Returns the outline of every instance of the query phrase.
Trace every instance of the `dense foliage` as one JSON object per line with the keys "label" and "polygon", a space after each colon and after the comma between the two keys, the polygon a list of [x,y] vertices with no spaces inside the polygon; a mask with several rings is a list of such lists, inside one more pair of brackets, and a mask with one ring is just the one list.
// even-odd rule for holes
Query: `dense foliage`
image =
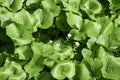
{"label": "dense foliage", "polygon": [[0,80],[120,80],[120,0],[0,0]]}

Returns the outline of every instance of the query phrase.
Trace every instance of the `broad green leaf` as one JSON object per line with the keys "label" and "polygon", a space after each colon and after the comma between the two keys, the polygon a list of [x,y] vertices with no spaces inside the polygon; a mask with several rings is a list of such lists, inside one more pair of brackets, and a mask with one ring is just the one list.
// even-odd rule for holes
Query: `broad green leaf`
{"label": "broad green leaf", "polygon": [[116,27],[115,25],[113,31],[109,37],[109,44],[111,49],[113,49],[118,48],[120,44],[119,37],[119,28],[116,24]]}
{"label": "broad green leaf", "polygon": [[87,42],[87,46],[90,50],[94,44],[95,43],[97,39],[96,38],[92,38],[88,40]]}
{"label": "broad green leaf", "polygon": [[102,60],[105,55],[108,54],[110,54],[102,47],[101,46],[98,50],[97,57],[98,58]]}
{"label": "broad green leaf", "polygon": [[52,26],[53,24],[54,18],[54,14],[51,12],[47,10],[43,10],[42,14],[42,18],[41,25],[40,27],[44,29],[46,29]]}
{"label": "broad green leaf", "polygon": [[0,0],[0,5],[7,7],[8,9],[15,12],[21,9],[23,5],[24,0]]}
{"label": "broad green leaf", "polygon": [[86,66],[90,72],[91,77],[93,78],[97,78],[101,77],[101,73],[102,63],[100,59],[94,59],[90,58],[86,58],[85,57],[84,62]]}
{"label": "broad green leaf", "polygon": [[11,0],[0,0],[0,5],[7,7],[11,6],[10,5]]}
{"label": "broad green leaf", "polygon": [[67,15],[67,21],[71,28],[76,28],[80,30],[83,22],[81,17],[77,15],[72,13],[73,12],[69,12],[65,15]]}
{"label": "broad green leaf", "polygon": [[88,37],[93,38],[99,37],[98,36],[100,33],[101,29],[101,25],[95,22],[89,21],[90,20],[85,20],[83,25],[83,29],[86,33]]}
{"label": "broad green leaf", "polygon": [[7,80],[5,79],[13,80],[17,80],[15,79],[20,80],[24,80],[26,78],[26,74],[22,68],[21,65],[13,61],[9,61],[9,59],[6,59],[6,61],[3,67],[0,67],[0,76],[2,80]]}
{"label": "broad green leaf", "polygon": [[[15,44],[16,45],[22,45],[30,43],[33,39],[32,35],[33,29],[33,28],[35,25],[35,20],[33,16],[25,10],[21,10],[20,12],[16,13],[12,19],[12,21],[16,22],[11,24],[7,26],[6,25],[7,30],[7,34],[10,38],[11,36],[11,38]],[[19,15],[19,19],[18,17]]]}
{"label": "broad green leaf", "polygon": [[97,22],[102,25],[101,34],[110,35],[113,31],[114,27],[114,23],[110,20],[112,19],[107,16],[103,17],[98,18]]}
{"label": "broad green leaf", "polygon": [[80,80],[90,80],[95,79],[101,77],[101,73],[102,63],[99,59],[85,58],[84,57],[83,61],[79,64],[78,71],[79,69],[78,74]]}
{"label": "broad green leaf", "polygon": [[49,44],[45,44],[41,42],[42,43],[33,43],[32,45],[32,49],[35,54],[41,55],[45,57],[52,57],[55,51],[53,47]]}
{"label": "broad green leaf", "polygon": [[102,8],[101,4],[96,0],[82,0],[81,5],[80,3],[80,8],[85,11],[86,11],[88,15],[91,15],[96,14],[100,12]]}
{"label": "broad green leaf", "polygon": [[[53,58],[54,56],[53,57],[54,49],[52,48],[53,47],[48,44],[45,44],[41,42],[42,43],[33,43],[31,47],[32,47],[33,52],[34,52],[32,60],[26,65],[24,66],[26,67],[24,67],[26,71],[30,74],[30,77],[29,78],[33,77],[37,77],[39,74],[39,72],[43,70],[45,64],[46,65],[49,67],[52,67],[54,63],[55,62],[51,59],[55,59]],[[52,60],[48,62],[47,59],[50,60]]]}
{"label": "broad green leaf", "polygon": [[67,58],[73,58],[74,57],[74,53],[72,47],[73,46],[69,43],[66,43],[68,42],[63,40],[63,39],[60,39],[56,40],[53,44],[54,49],[55,47],[55,58],[57,58],[61,60],[63,60]]}
{"label": "broad green leaf", "polygon": [[119,4],[120,4],[119,0],[113,1],[115,0],[108,0],[110,4],[110,8],[114,10],[114,12],[117,8],[118,10],[120,6]]}
{"label": "broad green leaf", "polygon": [[[20,23],[20,25],[24,25],[25,27],[26,28],[31,29],[32,29],[32,28],[35,24],[35,20],[33,16],[27,11],[24,9],[23,9],[20,11],[13,15],[15,16],[12,18],[12,22],[13,21],[19,25]],[[19,16],[19,17],[18,18],[18,16]],[[24,29],[24,28],[23,28],[23,29]]]}
{"label": "broad green leaf", "polygon": [[71,34],[71,38],[75,40],[80,41],[85,40],[87,36],[86,33],[82,32],[81,32],[77,29],[70,29],[72,30],[68,33]]}
{"label": "broad green leaf", "polygon": [[55,61],[53,59],[49,58],[45,58],[44,61],[44,63],[47,67],[52,68],[54,64]]}
{"label": "broad green leaf", "polygon": [[37,9],[33,14],[33,15],[37,21],[37,26],[43,29],[46,29],[52,26],[54,19],[54,14],[48,10]]}
{"label": "broad green leaf", "polygon": [[61,62],[60,62],[54,66],[54,67],[51,71],[52,76],[57,79],[64,79],[65,77],[70,78],[72,78],[75,74],[75,64],[73,62],[69,61],[63,61]]}
{"label": "broad green leaf", "polygon": [[[23,30],[23,31],[19,29],[22,29],[23,26],[19,26],[21,27],[14,25],[16,24],[11,23],[13,24],[11,24],[7,26],[6,25],[7,31],[7,36],[8,34],[9,38],[10,36],[13,41],[15,45],[24,45],[30,43],[32,40],[32,33],[28,33],[26,32],[30,32],[32,31],[27,31],[28,29]],[[25,30],[26,30],[26,31],[25,32]]]}
{"label": "broad green leaf", "polygon": [[13,11],[17,11],[21,9],[23,5],[24,0],[12,0],[14,1],[10,0],[12,3],[10,6],[10,7]]}
{"label": "broad green leaf", "polygon": [[31,59],[33,55],[33,51],[31,50],[30,46],[26,45],[27,46],[19,46],[19,47],[15,49],[15,53],[19,55],[19,59],[26,60],[27,60]]}
{"label": "broad green leaf", "polygon": [[42,9],[37,9],[33,14],[34,18],[35,16],[36,26],[34,26],[34,29],[32,30],[37,31],[38,27],[41,27],[42,17]]}
{"label": "broad green leaf", "polygon": [[71,0],[65,1],[67,0],[62,0],[62,3],[64,7],[63,9],[64,11],[68,11],[76,13],[81,16],[82,16],[80,12],[79,11],[79,5],[81,1],[82,0]]}
{"label": "broad green leaf", "polygon": [[90,76],[90,73],[83,61],[79,64],[78,70],[77,68],[78,74],[78,76],[80,80],[89,80],[93,77]]}
{"label": "broad green leaf", "polygon": [[7,35],[8,33],[9,37],[14,38],[19,38],[20,36],[20,32],[18,28],[17,28],[15,24],[11,24],[7,26]]}
{"label": "broad green leaf", "polygon": [[92,51],[88,49],[84,48],[83,50],[82,48],[82,54],[83,58],[92,57]]}
{"label": "broad green leaf", "polygon": [[55,0],[43,0],[41,3],[41,4],[43,7],[43,9],[47,9],[48,10],[54,14],[54,16],[58,16],[60,12],[60,6],[57,6],[57,4]]}
{"label": "broad green leaf", "polygon": [[102,74],[104,78],[115,79],[119,79],[120,78],[119,73],[120,75],[120,61],[118,60],[119,58],[118,59],[113,56],[106,54],[103,58],[103,63]]}
{"label": "broad green leaf", "polygon": [[[13,13],[8,11],[6,8],[2,7],[0,7],[0,16],[1,26],[2,26],[6,25],[10,23],[8,20],[12,17],[13,17]],[[6,21],[7,21],[7,22],[6,23]]]}
{"label": "broad green leaf", "polygon": [[100,35],[97,40],[96,43],[97,43],[106,47],[110,46],[108,44],[110,43],[108,41],[109,37],[105,34],[101,35]]}
{"label": "broad green leaf", "polygon": [[43,57],[38,54],[34,53],[33,56],[34,57],[30,60],[31,61],[27,63],[24,67],[25,71],[29,74],[29,78],[27,79],[33,78],[31,77],[37,78],[40,73],[40,71],[42,71],[44,67],[43,63],[44,59]]}

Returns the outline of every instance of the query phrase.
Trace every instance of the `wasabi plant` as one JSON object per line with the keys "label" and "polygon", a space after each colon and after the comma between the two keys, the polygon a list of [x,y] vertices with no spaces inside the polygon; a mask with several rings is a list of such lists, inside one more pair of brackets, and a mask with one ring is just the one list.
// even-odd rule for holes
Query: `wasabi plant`
{"label": "wasabi plant", "polygon": [[0,80],[120,80],[120,0],[0,0]]}

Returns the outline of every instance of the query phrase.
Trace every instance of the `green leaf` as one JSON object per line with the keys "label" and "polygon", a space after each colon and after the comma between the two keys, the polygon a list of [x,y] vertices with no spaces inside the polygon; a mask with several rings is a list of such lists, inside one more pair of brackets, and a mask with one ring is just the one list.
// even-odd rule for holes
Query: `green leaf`
{"label": "green leaf", "polygon": [[84,22],[83,26],[83,30],[86,32],[87,36],[91,38],[95,38],[98,37],[101,30],[101,25],[95,22],[90,21],[86,19]]}
{"label": "green leaf", "polygon": [[11,6],[10,5],[10,0],[0,0],[0,5],[7,7]]}
{"label": "green leaf", "polygon": [[80,8],[85,11],[86,11],[88,15],[91,15],[96,14],[100,12],[102,8],[101,4],[96,0],[82,0],[81,5],[80,3]]}
{"label": "green leaf", "polygon": [[113,22],[111,22],[111,18],[110,18],[107,16],[103,17],[98,18],[97,22],[102,25],[101,34],[109,35],[113,32],[114,28],[114,26],[115,26]]}
{"label": "green leaf", "polygon": [[25,71],[29,74],[28,80],[29,79],[33,77],[36,79],[40,73],[40,71],[42,71],[44,67],[43,63],[44,59],[43,57],[38,54],[34,53],[33,56],[34,57],[30,60],[31,61],[27,63],[24,67]]}
{"label": "green leaf", "polygon": [[62,0],[62,3],[64,7],[63,9],[64,11],[68,11],[76,13],[81,16],[82,16],[80,12],[79,11],[79,5],[81,1],[82,0],[71,0],[65,1],[67,0]]}
{"label": "green leaf", "polygon": [[[120,4],[119,0],[113,1],[115,0],[108,0],[110,4],[110,8],[114,10],[118,9],[119,9],[120,5],[118,4]],[[115,9],[115,8],[116,8],[117,9]]]}
{"label": "green leaf", "polygon": [[51,57],[54,53],[55,51],[53,47],[49,44],[45,44],[41,42],[42,43],[33,43],[32,45],[32,49],[35,54],[37,54],[41,55],[45,57]]}
{"label": "green leaf", "polygon": [[[18,12],[15,14],[14,15],[13,19],[12,17],[12,21],[13,21],[19,25],[20,24],[21,25],[25,25],[23,26],[27,27],[31,29],[35,24],[35,20],[33,16],[27,11],[24,9],[22,9],[22,10]],[[18,16],[19,16],[19,17],[18,18]]]}
{"label": "green leaf", "polygon": [[68,3],[70,6],[79,10],[79,7],[81,0],[68,0]]}
{"label": "green leaf", "polygon": [[6,59],[6,61],[3,67],[0,67],[0,76],[2,80],[7,80],[5,79],[13,80],[17,80],[15,79],[20,80],[24,80],[26,78],[26,74],[22,68],[21,65],[13,61],[9,61],[9,59]]}
{"label": "green leaf", "polygon": [[84,58],[88,57],[92,57],[92,51],[88,49],[84,48],[83,50],[82,48],[82,55]]}
{"label": "green leaf", "polygon": [[120,14],[117,15],[119,16],[115,19],[115,23],[119,25],[120,25],[119,21],[120,19]]}
{"label": "green leaf", "polygon": [[57,2],[54,0],[43,0],[41,3],[41,4],[43,8],[43,9],[47,9],[48,10],[54,14],[54,16],[58,16],[60,12],[60,6],[57,6]]}
{"label": "green leaf", "polygon": [[55,60],[54,62],[53,58],[45,58],[44,61],[44,63],[47,67],[52,68],[54,64]]}
{"label": "green leaf", "polygon": [[71,38],[75,40],[80,41],[85,40],[87,36],[86,33],[82,32],[81,32],[77,29],[70,29],[72,30],[68,33],[71,34]]}
{"label": "green leaf", "polygon": [[94,44],[95,43],[97,39],[96,38],[92,38],[88,40],[87,42],[87,46],[90,50]]}
{"label": "green leaf", "polygon": [[66,43],[68,42],[63,40],[63,39],[60,39],[56,40],[53,44],[54,49],[55,47],[55,58],[57,58],[61,60],[70,59],[68,58],[73,58],[74,57],[74,53],[72,47],[73,46],[69,43]]}
{"label": "green leaf", "polygon": [[120,61],[118,60],[119,58],[118,59],[113,56],[108,55],[106,54],[104,58],[103,56],[103,63],[102,74],[104,78],[115,79],[119,79],[120,77],[119,78],[120,70]]}
{"label": "green leaf", "polygon": [[19,38],[20,34],[19,30],[18,29],[15,24],[11,24],[7,26],[7,34],[12,38]]}
{"label": "green leaf", "polygon": [[95,79],[101,77],[101,73],[102,63],[99,59],[85,58],[84,57],[83,61],[79,64],[78,71],[79,69],[78,74],[80,80],[90,80]]}
{"label": "green leaf", "polygon": [[[7,34],[10,38],[11,36],[11,38],[13,41],[15,45],[24,45],[30,43],[33,39],[32,35],[34,26],[35,26],[35,21],[34,17],[25,10],[21,10],[20,12],[16,13],[12,19],[12,21],[16,22],[14,23],[9,24],[11,25],[6,26],[7,30]],[[19,18],[17,17],[20,16]]]}
{"label": "green leaf", "polygon": [[[13,13],[8,11],[6,8],[2,7],[0,7],[0,16],[1,26],[4,26],[6,24],[6,25],[10,23],[9,22],[8,20],[12,17],[13,17]],[[8,22],[6,22],[6,21],[7,21]]]}
{"label": "green leaf", "polygon": [[97,78],[101,77],[101,72],[102,64],[101,60],[98,59],[86,58],[85,57],[84,62],[86,66],[90,72],[91,77],[93,78]]}
{"label": "green leaf", "polygon": [[12,1],[12,3],[10,6],[11,9],[16,12],[17,11],[21,9],[23,5],[24,0],[13,0],[14,1],[11,0],[9,1]]}
{"label": "green leaf", "polygon": [[41,28],[44,29],[46,29],[52,26],[54,19],[54,14],[48,10],[37,9],[33,14],[33,15],[37,21],[36,25]]}
{"label": "green leaf", "polygon": [[62,31],[69,31],[71,29],[67,22],[67,19],[65,18],[67,18],[64,12],[63,12],[58,16],[56,17],[56,21],[55,21],[58,28]]}
{"label": "green leaf", "polygon": [[[10,36],[13,41],[15,45],[24,45],[30,43],[32,40],[32,33],[27,33],[32,31],[27,31],[28,29],[24,29],[23,31],[19,29],[22,29],[23,26],[16,26],[15,24],[11,24],[5,27],[7,27],[7,36],[8,34],[9,38]],[[26,31],[25,31],[25,30],[26,30]]]}
{"label": "green leaf", "polygon": [[54,67],[51,71],[52,76],[57,79],[64,79],[65,77],[70,78],[72,78],[75,74],[75,64],[73,62],[69,61],[63,61],[61,62],[60,62],[54,66]]}
{"label": "green leaf", "polygon": [[52,26],[54,20],[54,16],[53,13],[47,10],[43,10],[42,15],[41,28],[46,29]]}
{"label": "green leaf", "polygon": [[105,34],[101,35],[100,35],[97,40],[96,43],[97,43],[106,47],[109,47],[109,42],[108,41],[109,37]]}
{"label": "green leaf", "polygon": [[93,77],[90,76],[90,73],[83,61],[79,64],[78,70],[77,68],[78,74],[78,76],[80,80],[89,80]]}
{"label": "green leaf", "polygon": [[65,15],[67,15],[67,21],[71,28],[76,28],[80,30],[82,25],[82,18],[81,17],[77,15],[72,13],[73,12],[69,12]]}
{"label": "green leaf", "polygon": [[15,49],[15,53],[19,55],[19,59],[26,60],[27,60],[31,59],[33,55],[33,51],[31,50],[30,46],[26,45],[27,46],[20,46]]}

